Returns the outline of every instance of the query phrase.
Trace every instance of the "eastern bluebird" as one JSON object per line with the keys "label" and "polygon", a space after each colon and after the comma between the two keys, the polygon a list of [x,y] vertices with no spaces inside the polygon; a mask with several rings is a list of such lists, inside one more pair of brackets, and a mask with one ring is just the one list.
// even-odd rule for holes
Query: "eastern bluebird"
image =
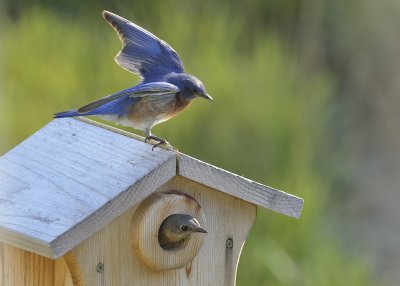
{"label": "eastern bluebird", "polygon": [[99,99],[76,110],[72,110],[56,113],[55,118],[86,116],[94,115],[103,119],[116,122],[123,125],[132,127],[143,132],[147,140],[152,139],[159,142],[153,148],[168,142],[152,134],[150,128],[173,117],[188,106],[194,98],[201,97],[212,101],[211,96],[206,93],[204,84],[194,76],[184,72],[183,64],[178,55],[167,43],[139,26],[117,15],[107,11],[103,11],[102,16],[116,30],[123,45],[122,50],[116,55],[115,60],[119,66],[129,71],[140,75],[142,80],[138,85]]}
{"label": "eastern bluebird", "polygon": [[185,238],[189,237],[193,233],[208,233],[199,223],[196,218],[186,214],[173,214],[166,218],[161,225],[159,231],[158,235],[158,239],[160,246],[164,249],[172,249],[175,247],[179,247],[181,243],[183,243]]}

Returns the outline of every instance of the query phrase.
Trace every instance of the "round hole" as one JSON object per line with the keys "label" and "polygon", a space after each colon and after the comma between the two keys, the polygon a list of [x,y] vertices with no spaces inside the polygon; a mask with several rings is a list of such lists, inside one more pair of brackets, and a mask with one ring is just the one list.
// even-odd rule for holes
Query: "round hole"
{"label": "round hole", "polygon": [[[160,226],[158,232],[158,241],[162,249],[168,251],[176,251],[181,249],[185,247],[190,239],[190,235],[179,240],[174,242],[166,241],[163,238],[163,230],[166,226],[166,221],[174,215],[170,215],[165,219],[164,220]],[[179,230],[182,232],[186,232],[189,228],[185,225],[181,225],[180,227],[179,225]]]}
{"label": "round hole", "polygon": [[201,225],[206,227],[206,223],[204,214],[198,202],[188,194],[177,191],[168,191],[164,192],[154,193],[147,198],[139,205],[132,218],[131,227],[132,243],[132,247],[134,254],[143,264],[152,269],[158,271],[164,271],[183,267],[191,262],[201,249],[206,236],[201,234],[192,234],[169,245],[164,245],[160,240],[160,228],[164,221],[170,216],[178,214],[188,215],[194,217]]}

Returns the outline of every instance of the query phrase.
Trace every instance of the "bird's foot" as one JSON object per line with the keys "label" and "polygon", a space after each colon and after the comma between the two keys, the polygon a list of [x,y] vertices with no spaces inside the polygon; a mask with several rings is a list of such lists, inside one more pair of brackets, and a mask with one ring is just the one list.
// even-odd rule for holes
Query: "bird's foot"
{"label": "bird's foot", "polygon": [[153,152],[155,148],[161,145],[170,145],[167,141],[163,140],[164,141],[161,141],[153,146],[152,149]]}
{"label": "bird's foot", "polygon": [[171,146],[169,142],[164,139],[158,137],[153,135],[149,135],[151,136],[146,137],[144,142],[147,143],[147,141],[151,140],[158,141],[158,143],[157,143],[152,147],[152,151],[157,147],[161,145],[167,145]]}

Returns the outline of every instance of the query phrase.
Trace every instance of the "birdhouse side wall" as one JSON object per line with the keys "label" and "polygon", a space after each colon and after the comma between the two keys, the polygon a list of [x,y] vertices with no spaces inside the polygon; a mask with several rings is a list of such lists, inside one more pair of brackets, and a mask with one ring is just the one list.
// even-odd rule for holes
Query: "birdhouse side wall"
{"label": "birdhouse side wall", "polygon": [[73,286],[71,275],[63,258],[55,260],[46,257],[0,242],[0,285],[3,286],[30,285],[28,286]]}

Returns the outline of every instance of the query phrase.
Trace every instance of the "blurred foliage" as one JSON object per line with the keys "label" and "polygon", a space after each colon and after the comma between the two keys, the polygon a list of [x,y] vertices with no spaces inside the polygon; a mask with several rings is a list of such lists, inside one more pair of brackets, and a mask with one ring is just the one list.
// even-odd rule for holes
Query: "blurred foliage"
{"label": "blurred foliage", "polygon": [[4,153],[50,121],[54,112],[81,106],[90,101],[133,85],[139,81],[138,77],[119,68],[112,60],[121,47],[115,32],[99,17],[103,9],[114,11],[148,29],[171,44],[180,55],[187,71],[199,77],[216,102],[196,100],[189,109],[170,121],[154,128],[154,133],[167,139],[181,151],[205,161],[304,198],[305,206],[301,219],[297,221],[259,208],[257,221],[244,248],[238,271],[238,285],[374,285],[370,275],[367,257],[357,257],[346,251],[336,235],[327,215],[332,188],[332,177],[322,170],[332,155],[327,152],[332,135],[329,127],[332,99],[336,86],[335,78],[322,69],[315,73],[306,68],[291,40],[293,24],[299,13],[299,1],[207,1],[117,1],[39,1],[8,0],[1,21],[0,79],[1,111],[0,129],[1,139],[0,152]]}

